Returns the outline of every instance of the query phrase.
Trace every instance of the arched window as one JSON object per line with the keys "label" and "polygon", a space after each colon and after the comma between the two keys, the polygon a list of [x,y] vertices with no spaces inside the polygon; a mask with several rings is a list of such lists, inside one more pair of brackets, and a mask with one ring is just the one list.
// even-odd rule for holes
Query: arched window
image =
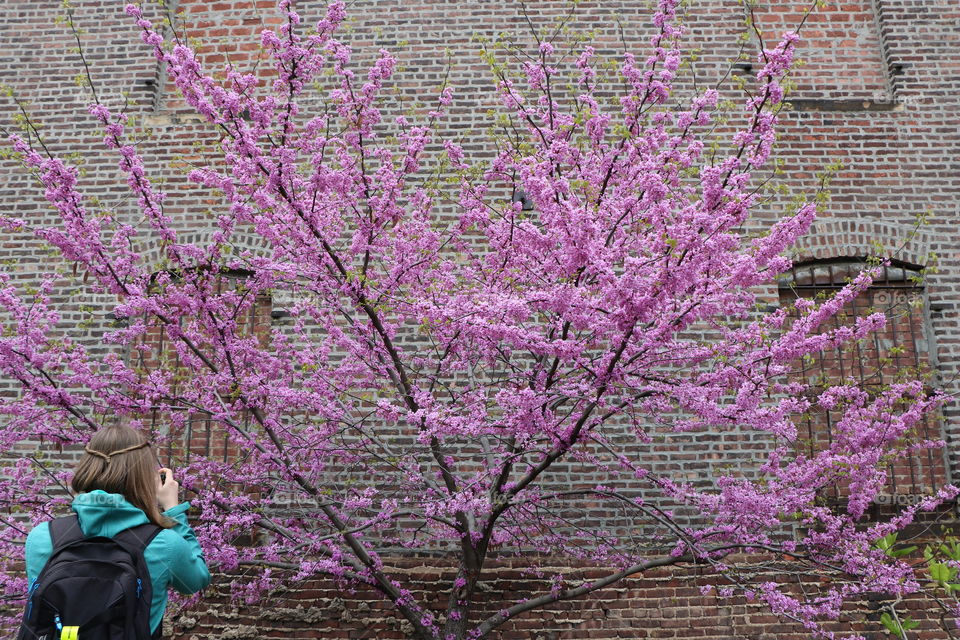
{"label": "arched window", "polygon": [[[168,412],[154,409],[143,420],[153,433],[166,435],[166,446],[159,451],[161,462],[177,467],[189,463],[193,457],[198,456],[227,463],[237,460],[241,453],[240,448],[230,440],[226,428],[205,414],[183,407],[174,410],[183,414],[183,420],[174,420]],[[143,377],[160,367],[174,374],[173,392],[177,391],[178,385],[191,384],[192,377],[181,363],[171,338],[169,329],[160,319],[150,318],[145,332],[130,350],[130,361]],[[272,301],[269,295],[254,295],[254,299],[244,299],[245,293],[238,298],[243,301],[230,305],[233,311],[227,310],[236,324],[236,332],[240,337],[255,336],[263,345],[268,341],[272,317]],[[215,296],[228,292],[243,292],[244,283],[249,273],[225,270],[213,276],[215,281],[210,293]],[[250,416],[244,416],[242,423],[244,427],[249,426]],[[172,429],[173,424],[183,424],[180,428]]]}
{"label": "arched window", "polygon": [[[880,311],[888,318],[884,327],[859,343],[850,343],[839,349],[824,350],[799,364],[793,375],[796,380],[818,388],[853,378],[866,390],[878,392],[891,383],[907,378],[931,379],[933,349],[927,320],[926,300],[919,268],[901,263],[885,267],[870,287],[850,302],[826,329],[853,322],[855,318]],[[861,259],[800,262],[777,280],[781,305],[792,308],[797,298],[822,298],[832,295],[867,266]],[[942,449],[925,449],[892,463],[889,469],[887,486],[877,503],[911,503],[932,492],[947,481],[944,454]],[[819,413],[810,412],[798,425],[798,443],[812,454],[822,449],[831,441],[833,428],[838,417],[834,412],[819,409]],[[913,436],[918,440],[943,438],[940,420],[931,414]],[[840,498],[839,491],[833,497]]]}

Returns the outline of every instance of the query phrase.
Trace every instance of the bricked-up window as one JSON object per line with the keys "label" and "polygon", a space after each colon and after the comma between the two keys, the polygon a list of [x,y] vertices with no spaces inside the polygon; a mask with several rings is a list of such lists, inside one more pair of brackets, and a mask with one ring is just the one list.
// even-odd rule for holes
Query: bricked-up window
{"label": "bricked-up window", "polygon": [[[175,433],[170,431],[173,420],[165,411],[153,410],[145,421],[152,433],[169,434],[168,444],[158,452],[162,462],[175,468],[189,463],[194,455],[229,463],[237,460],[241,453],[239,449],[228,437],[225,427],[205,414],[192,412],[184,408],[185,418],[182,429]],[[130,352],[134,364],[143,376],[159,367],[175,372],[175,385],[193,384],[192,378],[181,364],[166,327],[160,321],[152,321],[147,331]],[[260,295],[242,311],[242,317],[236,318],[238,330],[244,336],[255,335],[263,345],[268,339],[272,316],[272,299],[268,296]],[[235,291],[242,286],[248,274],[237,271],[225,271],[217,275],[214,290],[216,294],[228,291]],[[243,416],[243,426],[248,427],[251,417]]]}
{"label": "bricked-up window", "polygon": [[[849,343],[841,349],[825,350],[798,364],[794,379],[819,388],[853,378],[866,390],[878,393],[891,383],[904,379],[929,375],[931,366],[929,332],[925,322],[924,293],[917,270],[901,266],[887,266],[868,289],[852,300],[832,322],[832,327],[852,323],[854,319],[876,312],[885,313],[887,320],[885,327],[858,343]],[[887,485],[878,503],[910,503],[947,482],[942,449],[925,449],[895,462],[889,467]],[[780,303],[791,309],[796,298],[817,298],[832,295],[865,267],[862,261],[834,261],[799,264],[779,279]],[[798,425],[798,445],[813,454],[830,443],[839,413],[819,408],[805,416]],[[938,418],[929,414],[914,436],[918,439],[941,439],[942,433]],[[840,498],[842,490],[838,489],[830,498]]]}

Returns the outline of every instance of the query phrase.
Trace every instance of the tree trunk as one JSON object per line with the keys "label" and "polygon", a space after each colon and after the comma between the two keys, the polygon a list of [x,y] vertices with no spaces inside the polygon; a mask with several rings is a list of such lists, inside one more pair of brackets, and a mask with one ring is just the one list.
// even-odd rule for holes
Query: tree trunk
{"label": "tree trunk", "polygon": [[471,570],[461,564],[458,572],[451,593],[447,611],[447,615],[442,634],[442,640],[466,640],[467,635],[472,598],[480,573],[479,569]]}

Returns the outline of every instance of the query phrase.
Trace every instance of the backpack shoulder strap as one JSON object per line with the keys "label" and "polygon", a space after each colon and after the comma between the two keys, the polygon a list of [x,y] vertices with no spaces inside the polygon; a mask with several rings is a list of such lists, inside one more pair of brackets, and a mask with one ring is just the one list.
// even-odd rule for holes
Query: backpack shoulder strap
{"label": "backpack shoulder strap", "polygon": [[163,529],[152,523],[145,523],[122,531],[114,536],[114,540],[118,541],[126,548],[135,550],[142,554],[146,548],[159,533]]}
{"label": "backpack shoulder strap", "polygon": [[64,547],[76,541],[86,538],[79,525],[78,515],[74,515],[57,518],[49,522],[49,530],[51,538],[51,543],[54,554]]}

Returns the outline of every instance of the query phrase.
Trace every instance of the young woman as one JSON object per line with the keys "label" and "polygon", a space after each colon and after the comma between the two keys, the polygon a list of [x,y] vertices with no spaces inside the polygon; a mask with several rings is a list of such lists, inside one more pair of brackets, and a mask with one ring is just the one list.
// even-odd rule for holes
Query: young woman
{"label": "young woman", "polygon": [[[194,533],[188,525],[185,513],[190,505],[178,501],[178,485],[170,469],[158,469],[157,459],[148,442],[134,429],[122,426],[103,428],[94,434],[76,468],[71,484],[75,497],[71,507],[78,517],[81,530],[87,536],[111,537],[126,529],[150,522],[163,528],[146,548],[144,554],[152,585],[150,629],[156,633],[161,623],[171,586],[183,594],[195,593],[209,584],[210,575]],[[29,583],[33,584],[52,553],[49,523],[42,523],[29,533],[26,543],[26,567]]]}

